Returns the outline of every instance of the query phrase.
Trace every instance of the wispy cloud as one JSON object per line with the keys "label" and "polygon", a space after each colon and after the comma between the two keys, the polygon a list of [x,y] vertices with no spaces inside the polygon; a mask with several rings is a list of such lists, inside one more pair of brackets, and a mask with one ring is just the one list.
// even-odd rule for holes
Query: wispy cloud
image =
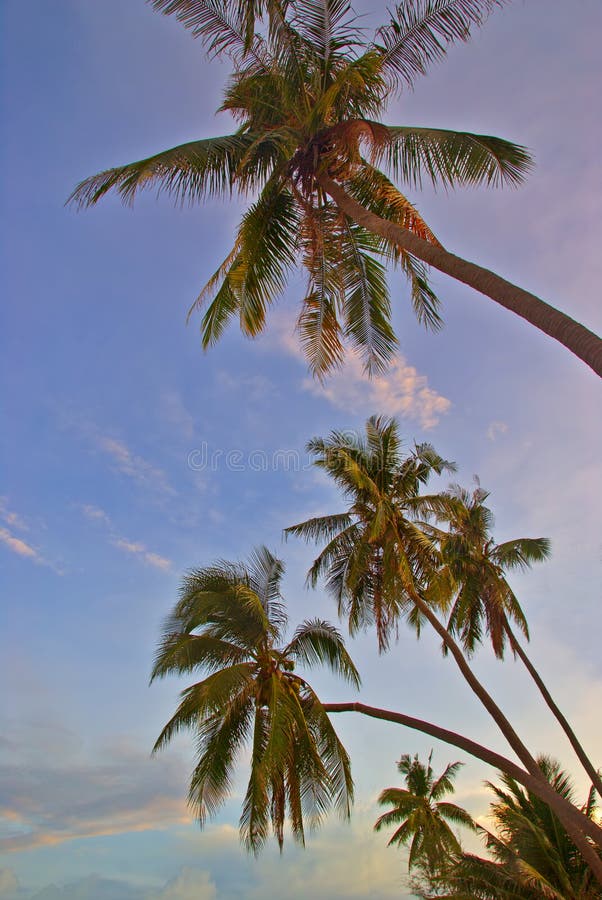
{"label": "wispy cloud", "polygon": [[350,354],[344,367],[333,375],[323,384],[309,378],[304,380],[302,387],[317,396],[322,396],[337,408],[350,412],[385,413],[415,420],[426,430],[435,427],[441,418],[451,408],[451,402],[428,385],[427,377],[422,375],[400,355],[395,359],[386,374],[367,379],[361,361],[358,357]]}
{"label": "wispy cloud", "polygon": [[100,522],[108,526],[111,526],[111,520],[108,514],[102,509],[90,504],[85,504],[80,507],[85,517],[94,522]]}
{"label": "wispy cloud", "polygon": [[96,445],[99,450],[108,456],[114,469],[141,485],[149,487],[158,492],[168,494],[175,493],[168,480],[166,475],[162,470],[131,450],[124,441],[104,434],[97,434],[95,440]]}
{"label": "wispy cloud", "polygon": [[8,499],[5,495],[0,498],[0,519],[7,525],[21,531],[28,531],[29,529],[28,525],[20,515],[13,510],[9,509],[8,505]]}
{"label": "wispy cloud", "polygon": [[144,543],[138,540],[132,541],[118,534],[113,526],[111,518],[107,512],[101,508],[91,504],[84,504],[79,507],[83,515],[90,521],[104,526],[108,533],[111,544],[131,555],[137,556],[148,565],[163,571],[170,570],[172,563],[169,559],[157,553],[150,551]]}
{"label": "wispy cloud", "polygon": [[129,554],[141,557],[147,564],[164,571],[169,570],[172,564],[170,560],[158,554],[149,551],[147,547],[141,542],[133,542],[123,538],[112,539],[113,545]]}
{"label": "wispy cloud", "polygon": [[0,541],[9,551],[38,565],[46,566],[59,575],[64,574],[64,570],[58,565],[44,557],[40,552],[29,540],[26,541],[13,531],[29,532],[30,528],[21,515],[8,508],[6,497],[0,497],[0,519],[7,527],[0,526]]}
{"label": "wispy cloud", "polygon": [[18,555],[41,561],[41,558],[35,549],[24,541],[10,533],[9,529],[0,528],[0,541],[6,545],[10,550]]}
{"label": "wispy cloud", "polygon": [[495,441],[499,435],[505,434],[508,430],[508,426],[505,422],[501,421],[492,421],[487,430],[487,436],[490,441]]}

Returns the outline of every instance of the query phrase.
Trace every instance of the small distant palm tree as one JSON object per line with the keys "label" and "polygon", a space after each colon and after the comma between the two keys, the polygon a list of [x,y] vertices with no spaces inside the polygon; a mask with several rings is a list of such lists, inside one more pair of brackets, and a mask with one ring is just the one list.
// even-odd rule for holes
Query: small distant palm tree
{"label": "small distant palm tree", "polygon": [[432,752],[425,766],[417,756],[403,755],[397,765],[398,771],[404,778],[406,788],[388,788],[381,793],[378,799],[379,805],[394,807],[379,817],[374,827],[377,832],[392,825],[397,827],[389,841],[389,845],[396,844],[401,846],[410,845],[408,867],[410,871],[419,866],[435,871],[441,858],[461,853],[461,846],[451,826],[463,826],[475,831],[476,827],[470,815],[459,806],[443,799],[447,795],[454,792],[454,780],[462,764],[458,762],[448,765],[441,776],[435,780],[431,762]]}
{"label": "small distant palm tree", "polygon": [[313,688],[294,671],[298,663],[309,666],[323,664],[357,687],[360,678],[336,628],[318,619],[302,622],[288,643],[283,643],[287,620],[280,592],[283,564],[265,548],[259,548],[246,565],[224,562],[191,572],[183,581],[181,596],[165,624],[164,635],[156,656],[151,680],[173,674],[182,675],[200,670],[206,677],[183,691],[180,705],[157,739],[154,752],[164,747],[182,728],[194,731],[199,755],[190,783],[189,799],[201,825],[218,810],[230,791],[235,763],[244,745],[251,743],[250,775],[240,821],[241,835],[248,849],[256,853],[268,838],[270,823],[281,848],[284,840],[284,825],[288,816],[293,836],[303,844],[305,819],[313,827],[332,804],[348,817],[353,794],[349,758]]}
{"label": "small distant palm tree", "polygon": [[563,729],[597,791],[602,795],[602,780],[564,715],[557,705],[512,628],[513,622],[528,640],[529,634],[526,619],[519,603],[506,578],[507,572],[527,570],[534,562],[544,561],[549,555],[549,541],[545,538],[517,538],[498,544],[491,535],[494,521],[493,512],[484,504],[489,494],[479,486],[472,493],[455,485],[448,494],[449,502],[439,510],[439,519],[449,525],[449,531],[427,529],[432,537],[437,539],[441,548],[442,569],[450,578],[439,578],[438,584],[451,589],[453,597],[448,623],[449,630],[460,637],[465,651],[470,655],[487,635],[491,642],[495,655],[502,659],[507,645],[522,661],[541,693],[546,703]]}

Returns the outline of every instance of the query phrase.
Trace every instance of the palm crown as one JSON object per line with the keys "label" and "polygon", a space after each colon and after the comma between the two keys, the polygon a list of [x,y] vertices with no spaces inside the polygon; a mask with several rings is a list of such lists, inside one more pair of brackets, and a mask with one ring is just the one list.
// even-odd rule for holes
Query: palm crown
{"label": "palm crown", "polygon": [[439,538],[442,560],[442,570],[449,575],[448,585],[454,593],[448,623],[449,630],[460,635],[465,649],[470,654],[482,640],[484,631],[489,637],[496,656],[502,659],[512,620],[527,638],[528,628],[524,613],[506,578],[506,572],[526,570],[535,562],[546,560],[550,553],[549,541],[545,538],[518,538],[497,544],[491,533],[494,522],[493,513],[484,503],[489,494],[478,486],[472,493],[455,485],[448,494],[450,504],[440,512],[440,519],[449,523],[449,532],[429,528],[430,533]]}
{"label": "palm crown", "polygon": [[403,845],[410,843],[408,866],[410,870],[419,865],[434,869],[442,856],[461,853],[459,842],[449,823],[475,829],[473,821],[469,814],[459,806],[443,799],[446,795],[454,792],[454,780],[462,764],[458,762],[448,765],[442,775],[435,779],[430,756],[426,765],[420,762],[418,755],[413,758],[406,754],[399,760],[397,767],[405,782],[406,788],[388,788],[379,795],[378,802],[381,806],[393,806],[390,810],[380,816],[375,825],[377,831],[392,825],[398,826],[388,843]]}
{"label": "palm crown", "polygon": [[406,611],[412,624],[419,626],[420,620],[412,602],[416,592],[438,564],[438,546],[425,533],[420,520],[433,512],[441,512],[446,503],[445,497],[420,493],[432,475],[455,468],[442,458],[430,444],[419,444],[404,456],[396,420],[372,416],[366,424],[366,438],[334,431],[327,439],[315,438],[307,446],[315,457],[314,464],[328,472],[350,503],[345,513],[317,517],[287,528],[286,533],[326,543],[310,569],[308,579],[314,585],[322,575],[327,575],[327,587],[337,601],[339,613],[348,615],[351,633],[370,624],[375,624],[380,649],[385,650],[401,615]]}
{"label": "palm crown", "polygon": [[180,705],[157,739],[154,750],[162,749],[181,728],[195,730],[199,758],[191,778],[189,798],[201,824],[218,810],[230,791],[235,763],[243,746],[251,740],[251,771],[240,821],[241,835],[247,847],[257,853],[268,836],[270,824],[282,848],[285,821],[288,816],[295,839],[304,842],[304,820],[314,826],[333,803],[347,817],[353,792],[349,758],[313,688],[295,672],[296,664],[324,664],[351,683],[359,686],[359,676],[336,628],[319,619],[302,622],[289,642],[282,646],[287,620],[280,593],[283,564],[265,548],[258,549],[247,565],[221,562],[211,567],[193,571],[183,581],[180,599],[167,620],[150,679],[202,670],[207,677],[182,691]]}
{"label": "palm crown", "polygon": [[[386,273],[387,260],[399,264],[409,280],[412,302],[419,319],[433,328],[440,324],[438,301],[428,283],[425,265],[390,239],[377,236],[342,213],[320,184],[321,173],[333,179],[364,207],[435,245],[437,240],[415,208],[388,176],[416,188],[424,178],[444,186],[519,182],[530,165],[525,149],[497,138],[454,131],[385,125],[376,120],[392,95],[412,85],[431,62],[443,56],[449,43],[469,38],[471,28],[480,24],[499,0],[408,0],[394,9],[390,20],[368,42],[347,0],[298,0],[293,4],[269,2],[223,4],[218,0],[153,0],[155,8],[178,17],[216,53],[230,53],[236,65],[221,105],[240,125],[231,135],[194,141],[131,164],[108,170],[80,183],[70,198],[81,206],[92,205],[113,188],[129,203],[140,188],[154,186],[169,193],[178,201],[201,202],[208,195],[251,194],[255,198],[242,218],[232,250],[204,287],[194,305],[207,304],[201,326],[203,346],[215,343],[230,320],[237,316],[244,334],[255,337],[264,327],[268,307],[284,291],[291,270],[300,263],[309,277],[298,320],[299,337],[312,371],[320,376],[342,360],[346,343],[361,353],[367,372],[378,370],[388,361],[396,345]],[[265,36],[253,32],[254,13],[269,12],[269,28]]]}

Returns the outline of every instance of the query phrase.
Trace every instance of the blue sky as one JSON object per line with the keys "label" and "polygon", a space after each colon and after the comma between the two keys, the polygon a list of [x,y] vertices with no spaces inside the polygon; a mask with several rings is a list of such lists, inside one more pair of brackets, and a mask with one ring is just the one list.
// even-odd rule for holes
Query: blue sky
{"label": "blue sky", "polygon": [[[378,790],[393,783],[400,753],[429,752],[432,743],[413,732],[348,717],[336,722],[353,759],[358,801],[350,826],[331,819],[302,852],[288,844],[281,859],[273,847],[256,861],[245,857],[236,830],[244,771],[224,812],[202,834],[190,820],[184,803],[193,745],[184,737],[160,757],[149,759],[151,744],[176,703],[177,683],[147,684],[155,643],[185,569],[221,558],[243,558],[262,541],[284,556],[291,623],[310,615],[336,616],[327,598],[302,586],[312,549],[280,539],[283,526],[340,505],[332,488],[307,468],[304,442],[335,427],[358,428],[372,412],[398,415],[406,441],[428,440],[459,465],[459,480],[469,485],[475,472],[491,492],[499,538],[546,535],[552,539],[552,561],[514,582],[532,627],[532,656],[597,762],[601,762],[599,608],[602,556],[599,532],[601,431],[598,379],[569,353],[493,303],[442,277],[435,277],[447,323],[440,335],[425,334],[411,317],[403,283],[393,293],[401,353],[387,376],[370,383],[353,364],[321,387],[310,380],[291,333],[298,290],[292,284],[263,338],[249,343],[232,330],[213,351],[201,353],[196,321],[184,324],[188,306],[229,245],[241,206],[214,202],[182,211],[148,194],[129,211],[112,199],[79,216],[62,204],[76,182],[91,173],[197,137],[227,132],[227,117],[214,117],[227,69],[205,60],[201,48],[176,22],[156,14],[141,0],[39,0],[26,4],[7,0],[2,4],[3,264],[0,552],[3,603],[0,634],[4,692],[0,709],[0,899],[5,900],[184,900],[190,898],[281,896],[284,877],[289,897],[398,897],[402,893],[403,857],[372,832]],[[444,244],[536,292],[600,333],[602,329],[599,200],[599,34],[602,18],[598,1],[516,0],[388,110],[390,121],[494,133],[530,146],[538,166],[520,191],[425,192],[411,196]],[[403,633],[389,655],[379,658],[370,633],[350,644],[364,681],[362,699],[436,721],[506,750],[433,640]],[[475,665],[532,749],[552,751],[585,783],[524,675],[510,660],[501,666],[483,652]],[[457,796],[476,816],[486,813],[485,768],[465,758]],[[351,698],[350,691],[318,671],[311,678],[326,700]],[[463,756],[439,744],[435,749],[435,766]],[[273,454],[296,453],[299,465],[285,472]],[[213,467],[200,467],[204,449],[218,456]],[[239,470],[226,467],[226,454],[235,452]]]}

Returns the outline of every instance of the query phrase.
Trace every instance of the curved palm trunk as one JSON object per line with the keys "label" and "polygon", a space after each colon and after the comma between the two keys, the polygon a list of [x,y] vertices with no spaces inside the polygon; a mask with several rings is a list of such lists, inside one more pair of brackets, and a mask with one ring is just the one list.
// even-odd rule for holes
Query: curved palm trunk
{"label": "curved palm trunk", "polygon": [[541,677],[533,665],[508,624],[506,628],[512,650],[518,655],[537,686],[547,705],[561,726],[582,765],[598,794],[602,799],[602,779],[585,752],[569,723],[553,699]]}
{"label": "curved palm trunk", "polygon": [[562,344],[602,377],[602,339],[584,326],[531,293],[507,281],[493,272],[453,254],[443,248],[418,237],[408,230],[369,211],[354,199],[337,183],[325,173],[317,176],[317,181],[346,215],[368,230],[395,243],[404,250],[449,276],[468,285],[521,317]]}
{"label": "curved palm trunk", "polygon": [[594,837],[587,827],[587,823],[595,827],[594,823],[579,812],[579,810],[554,791],[545,779],[535,777],[506,758],[490,749],[459,734],[426,721],[405,714],[374,707],[358,702],[346,702],[342,703],[327,703],[322,706],[327,713],[348,712],[357,712],[367,716],[402,725],[420,731],[446,743],[453,745],[501,771],[509,775],[549,805],[564,826],[592,870],[598,882],[602,885],[602,859],[585,836],[584,831],[599,842],[599,836]]}
{"label": "curved palm trunk", "polygon": [[[576,845],[585,853],[584,845],[592,849],[583,835],[588,835],[602,851],[602,829],[554,791],[543,775],[536,761],[522,742],[509,721],[488,692],[473,673],[458,644],[419,594],[412,592],[411,599],[440,637],[454,658],[464,678],[496,723],[498,727],[528,772],[538,783],[541,791],[545,792],[547,799]],[[600,872],[602,875],[602,860],[597,856]],[[551,798],[556,798],[553,805]]]}

